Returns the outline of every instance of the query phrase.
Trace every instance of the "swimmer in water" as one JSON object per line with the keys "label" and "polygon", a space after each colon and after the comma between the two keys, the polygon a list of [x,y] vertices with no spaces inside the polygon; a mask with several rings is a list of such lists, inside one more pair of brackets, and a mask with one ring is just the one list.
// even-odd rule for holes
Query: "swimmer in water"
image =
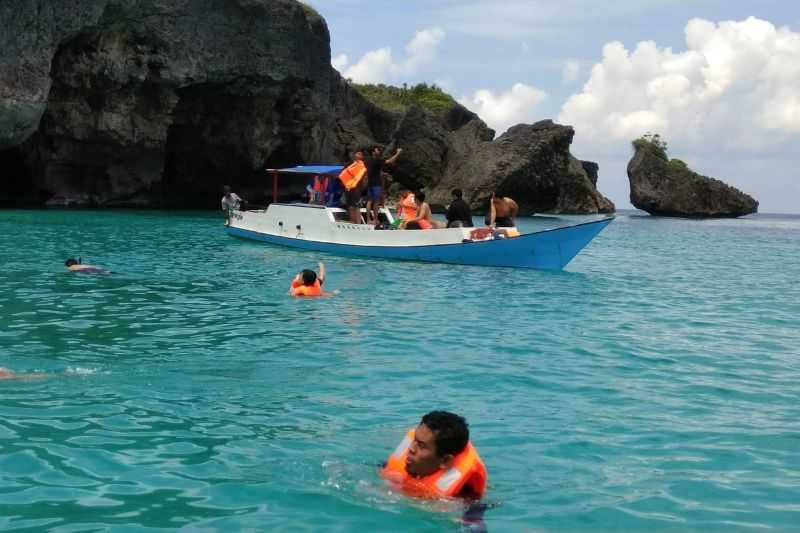
{"label": "swimmer in water", "polygon": [[470,501],[479,501],[485,492],[488,475],[485,466],[469,439],[468,425],[463,417],[444,411],[434,411],[423,416],[417,427],[410,430],[388,459],[380,474],[392,486],[409,496],[432,499],[447,498],[460,498]]}
{"label": "swimmer in water", "polygon": [[77,260],[73,258],[70,258],[65,261],[66,268],[72,272],[75,272],[87,274],[110,274],[110,271],[94,265],[82,264],[80,258]]}
{"label": "swimmer in water", "polygon": [[24,381],[41,379],[45,379],[49,377],[49,375],[44,373],[17,374],[6,368],[0,366],[0,380],[20,380]]}
{"label": "swimmer in water", "polygon": [[319,275],[312,270],[307,269],[298,273],[292,281],[289,291],[290,296],[305,297],[332,296],[338,292],[337,290],[332,293],[322,291],[322,285],[325,280],[325,268],[324,263],[318,262],[319,271]]}

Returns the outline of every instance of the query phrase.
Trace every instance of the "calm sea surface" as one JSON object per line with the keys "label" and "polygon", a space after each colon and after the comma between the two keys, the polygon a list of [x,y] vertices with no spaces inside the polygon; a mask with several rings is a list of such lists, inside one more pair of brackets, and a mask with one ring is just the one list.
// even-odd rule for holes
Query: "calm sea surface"
{"label": "calm sea surface", "polygon": [[[472,438],[488,466],[490,481],[484,527],[490,531],[671,531],[800,530],[800,217],[762,216],[737,220],[691,221],[622,214],[561,273],[329,257],[226,237],[218,214],[139,211],[0,211],[0,367],[53,375],[38,381],[0,381],[0,530],[60,531],[178,529],[210,531],[457,531],[464,528],[458,505],[415,502],[387,491],[374,468],[426,411],[439,408],[461,412],[471,424]],[[342,291],[335,298],[299,301],[286,295],[292,275],[324,258],[329,271],[327,287]],[[71,254],[115,271],[110,277],[69,274],[62,264]],[[573,222],[565,218],[521,220],[524,231]]]}

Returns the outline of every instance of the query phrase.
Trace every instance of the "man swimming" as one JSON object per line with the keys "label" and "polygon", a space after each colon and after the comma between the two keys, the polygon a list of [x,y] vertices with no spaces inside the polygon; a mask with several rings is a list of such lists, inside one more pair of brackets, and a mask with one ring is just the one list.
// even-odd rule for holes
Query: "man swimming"
{"label": "man swimming", "polygon": [[77,260],[73,258],[70,258],[65,261],[66,268],[72,272],[88,274],[110,274],[111,271],[105,269],[94,265],[82,264],[80,258]]}
{"label": "man swimming", "polygon": [[319,271],[319,275],[312,270],[307,269],[298,273],[292,281],[289,291],[290,296],[308,297],[331,296],[337,292],[329,293],[322,290],[322,285],[325,280],[325,268],[324,263],[318,262]]}
{"label": "man swimming", "polygon": [[388,480],[392,486],[411,496],[425,498],[450,498],[455,497],[476,500],[481,498],[485,490],[488,476],[484,464],[469,439],[468,425],[463,417],[444,411],[433,411],[423,416],[417,428],[409,431],[404,439],[389,457],[380,475]]}
{"label": "man swimming", "polygon": [[0,380],[19,380],[23,381],[39,379],[46,379],[50,375],[41,373],[17,374],[6,368],[0,366]]}

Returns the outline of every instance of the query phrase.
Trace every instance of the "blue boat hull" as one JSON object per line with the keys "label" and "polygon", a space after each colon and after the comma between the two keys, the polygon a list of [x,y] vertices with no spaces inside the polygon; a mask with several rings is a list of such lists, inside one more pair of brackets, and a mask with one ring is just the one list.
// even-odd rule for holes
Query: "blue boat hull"
{"label": "blue boat hull", "polygon": [[391,259],[485,266],[492,266],[559,270],[564,268],[590,241],[612,221],[611,217],[599,220],[561,228],[526,234],[511,238],[452,244],[413,246],[380,246],[331,243],[272,235],[233,227],[226,227],[226,231],[231,236],[285,246],[351,256],[362,256]]}

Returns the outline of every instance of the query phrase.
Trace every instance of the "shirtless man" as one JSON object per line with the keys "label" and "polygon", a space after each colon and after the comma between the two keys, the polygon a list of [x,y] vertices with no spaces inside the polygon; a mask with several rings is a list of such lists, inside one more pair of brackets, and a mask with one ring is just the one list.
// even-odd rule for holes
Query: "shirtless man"
{"label": "shirtless man", "polygon": [[513,199],[501,196],[497,196],[492,191],[490,203],[490,211],[485,221],[489,227],[516,227],[516,218],[518,214],[518,205]]}
{"label": "shirtless man", "polygon": [[83,264],[80,259],[76,260],[74,258],[70,258],[65,261],[65,267],[72,272],[88,274],[110,274],[112,271],[93,265]]}

